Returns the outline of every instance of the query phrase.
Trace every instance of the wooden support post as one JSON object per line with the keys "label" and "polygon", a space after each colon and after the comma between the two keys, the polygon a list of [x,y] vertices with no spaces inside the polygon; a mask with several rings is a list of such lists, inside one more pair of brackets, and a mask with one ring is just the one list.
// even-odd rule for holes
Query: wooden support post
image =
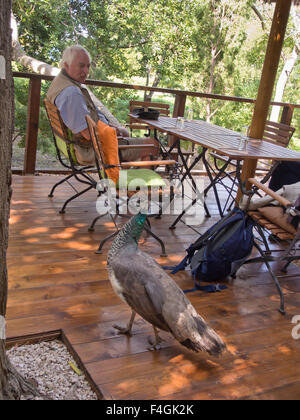
{"label": "wooden support post", "polygon": [[[250,128],[249,136],[253,138],[262,138],[267,118],[273,90],[281,53],[283,43],[289,15],[292,0],[277,0],[270,34],[266,54],[259,88],[254,110],[252,121]],[[241,176],[242,181],[246,183],[246,187],[250,189],[250,184],[246,182],[249,178],[253,178],[255,175],[257,164],[257,160],[251,161],[245,159]],[[237,197],[237,203],[241,196],[241,191],[239,191]]]}
{"label": "wooden support post", "polygon": [[29,96],[27,114],[26,139],[25,148],[24,167],[23,174],[34,174],[35,172],[36,157],[37,145],[38,134],[39,118],[40,102],[41,82],[41,78],[31,78],[29,86]]}

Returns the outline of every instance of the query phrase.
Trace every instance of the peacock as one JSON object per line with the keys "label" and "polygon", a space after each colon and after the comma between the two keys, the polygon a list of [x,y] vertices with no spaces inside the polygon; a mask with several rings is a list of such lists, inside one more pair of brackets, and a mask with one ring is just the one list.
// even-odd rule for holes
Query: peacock
{"label": "peacock", "polygon": [[205,351],[214,356],[220,355],[226,348],[224,342],[196,311],[186,296],[174,281],[152,257],[139,249],[138,244],[147,216],[140,212],[131,218],[121,229],[112,244],[108,254],[107,266],[110,282],[116,294],[127,304],[132,308],[132,314],[127,327],[113,326],[121,333],[130,335],[136,313],[153,326],[155,338],[151,343],[154,350],[158,349],[162,340],[158,333],[158,329],[171,333],[178,342],[194,352]]}

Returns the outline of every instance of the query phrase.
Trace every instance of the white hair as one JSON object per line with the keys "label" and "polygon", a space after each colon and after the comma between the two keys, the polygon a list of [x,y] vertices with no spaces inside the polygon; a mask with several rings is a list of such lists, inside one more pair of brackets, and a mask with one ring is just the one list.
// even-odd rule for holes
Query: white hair
{"label": "white hair", "polygon": [[79,45],[74,45],[67,47],[63,52],[62,58],[60,62],[60,67],[63,68],[66,62],[70,66],[72,62],[77,53],[81,51],[85,53],[89,58],[89,59],[91,63],[91,57],[88,51],[83,47]]}

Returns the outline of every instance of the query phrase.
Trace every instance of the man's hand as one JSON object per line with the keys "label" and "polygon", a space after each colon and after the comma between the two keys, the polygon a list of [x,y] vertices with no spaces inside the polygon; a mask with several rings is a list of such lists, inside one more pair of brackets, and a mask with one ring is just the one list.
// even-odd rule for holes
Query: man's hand
{"label": "man's hand", "polygon": [[80,132],[80,133],[82,136],[83,137],[87,140],[91,140],[90,135],[88,128],[86,128],[86,129]]}
{"label": "man's hand", "polygon": [[113,127],[116,128],[117,134],[117,136],[125,137],[129,137],[130,136],[129,132],[126,128],[122,127]]}

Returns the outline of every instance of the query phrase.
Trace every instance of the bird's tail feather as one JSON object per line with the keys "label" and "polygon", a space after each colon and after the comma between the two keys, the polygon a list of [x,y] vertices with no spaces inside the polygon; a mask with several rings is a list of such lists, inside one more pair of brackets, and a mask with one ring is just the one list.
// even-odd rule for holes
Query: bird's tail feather
{"label": "bird's tail feather", "polygon": [[196,323],[197,329],[192,336],[192,337],[185,340],[181,342],[182,345],[196,352],[205,351],[211,355],[215,356],[219,356],[226,348],[226,346],[222,340],[215,331],[206,324],[204,320],[200,317],[193,318]]}

